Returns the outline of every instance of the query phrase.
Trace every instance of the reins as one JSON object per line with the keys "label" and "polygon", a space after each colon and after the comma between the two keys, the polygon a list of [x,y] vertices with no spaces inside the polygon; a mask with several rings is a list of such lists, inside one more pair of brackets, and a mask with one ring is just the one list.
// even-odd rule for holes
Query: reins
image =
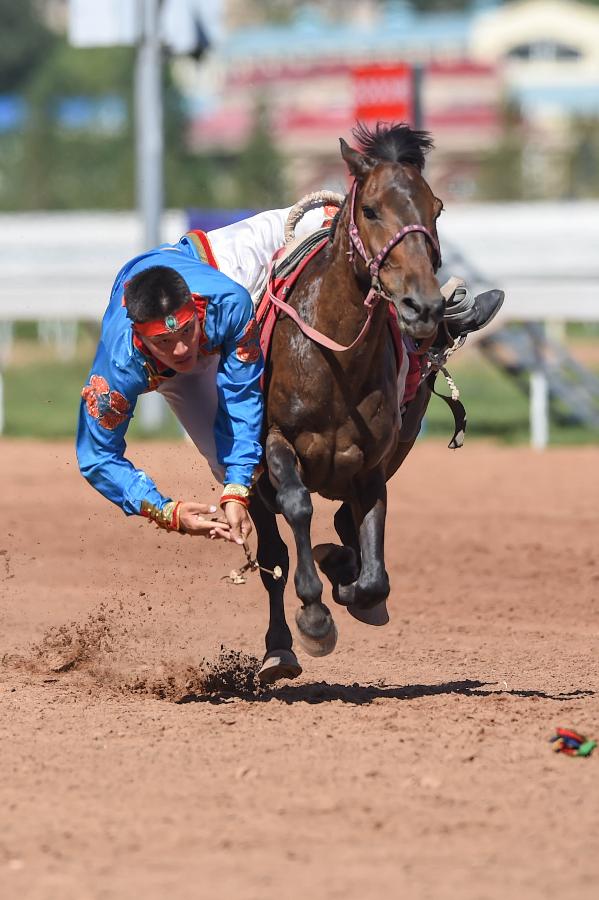
{"label": "reins", "polygon": [[440,264],[441,253],[437,240],[425,226],[420,224],[409,224],[400,229],[384,246],[375,257],[368,257],[357,227],[354,213],[357,188],[357,181],[353,182],[350,197],[350,221],[348,232],[350,239],[349,259],[352,263],[355,250],[364,261],[369,271],[371,282],[369,290],[364,300],[364,305],[367,310],[367,317],[358,335],[350,345],[342,345],[315,329],[304,321],[293,307],[275,294],[279,286],[282,296],[287,296],[303,269],[312,258],[323,249],[328,239],[322,242],[303,260],[301,264],[284,284],[278,286],[272,262],[267,282],[267,290],[269,298],[274,305],[288,315],[306,336],[321,346],[337,352],[346,352],[360,345],[369,330],[374,310],[382,298],[392,303],[392,298],[388,296],[380,282],[380,270],[392,249],[410,233],[422,233],[431,244],[436,254],[435,265]]}
{"label": "reins", "polygon": [[[272,263],[267,283],[267,290],[270,301],[278,308],[287,314],[297,325],[305,335],[321,346],[337,352],[343,352],[358,346],[363,340],[370,325],[373,308],[369,308],[367,318],[357,338],[348,346],[342,345],[307,324],[299,315],[297,311],[275,293],[278,288],[276,282],[277,280],[273,270],[274,263]],[[320,252],[328,242],[328,238],[325,238],[304,258],[299,266],[292,274],[280,287],[281,294],[285,296],[289,293],[303,270],[310,260]]]}

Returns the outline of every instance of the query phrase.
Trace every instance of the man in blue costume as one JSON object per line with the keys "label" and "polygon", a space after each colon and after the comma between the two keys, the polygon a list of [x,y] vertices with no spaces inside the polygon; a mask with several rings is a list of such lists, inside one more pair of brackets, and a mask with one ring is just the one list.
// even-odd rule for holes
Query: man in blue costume
{"label": "man in blue costume", "polygon": [[[142,515],[166,530],[243,543],[252,529],[248,512],[251,483],[262,454],[260,442],[263,405],[260,383],[263,364],[251,295],[257,296],[273,253],[284,243],[284,226],[289,210],[272,210],[211,233],[189,232],[175,245],[166,244],[130,260],[117,275],[103,321],[101,337],[88,381],[83,389],[77,437],[77,454],[81,472],[90,484],[129,515]],[[217,508],[191,500],[175,500],[161,493],[151,478],[125,458],[125,435],[139,395],[153,389],[162,394],[223,487],[220,503],[223,517],[214,516]],[[446,323],[454,337],[485,327],[501,304],[504,295],[496,290],[472,299],[464,288],[454,291],[447,304]],[[300,238],[322,225],[323,209],[307,211],[295,233]]]}

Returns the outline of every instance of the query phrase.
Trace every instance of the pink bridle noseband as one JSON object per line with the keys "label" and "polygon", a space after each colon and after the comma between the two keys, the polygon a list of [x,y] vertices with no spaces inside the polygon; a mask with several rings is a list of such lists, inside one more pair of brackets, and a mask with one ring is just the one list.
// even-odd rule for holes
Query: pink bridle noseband
{"label": "pink bridle noseband", "polygon": [[[338,352],[350,350],[360,345],[364,339],[369,329],[373,313],[380,299],[384,297],[389,303],[393,300],[387,295],[380,282],[380,270],[392,249],[410,233],[423,233],[435,251],[435,272],[442,262],[439,244],[431,232],[422,224],[412,224],[404,226],[388,241],[375,257],[369,258],[356,226],[354,214],[357,184],[354,180],[350,196],[350,223],[348,231],[350,240],[349,260],[353,261],[355,250],[362,257],[369,271],[371,279],[371,285],[364,302],[367,312],[367,317],[360,332],[353,342],[347,346],[338,343],[305,323],[294,308],[277,296],[273,288],[273,266],[268,279],[268,294],[272,303],[291,318],[305,335],[323,347]],[[304,266],[302,265],[282,289],[283,294],[287,294],[297,279]],[[304,264],[325,246],[326,239],[304,260]]]}

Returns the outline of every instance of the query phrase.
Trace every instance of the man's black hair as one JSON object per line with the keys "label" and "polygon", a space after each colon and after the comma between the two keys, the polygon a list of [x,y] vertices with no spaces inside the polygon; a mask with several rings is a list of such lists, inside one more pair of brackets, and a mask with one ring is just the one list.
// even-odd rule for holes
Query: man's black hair
{"label": "man's black hair", "polygon": [[134,322],[145,322],[164,317],[175,312],[189,300],[191,295],[188,285],[179,273],[170,267],[162,266],[154,266],[143,271],[134,276],[126,285],[124,294],[127,314]]}

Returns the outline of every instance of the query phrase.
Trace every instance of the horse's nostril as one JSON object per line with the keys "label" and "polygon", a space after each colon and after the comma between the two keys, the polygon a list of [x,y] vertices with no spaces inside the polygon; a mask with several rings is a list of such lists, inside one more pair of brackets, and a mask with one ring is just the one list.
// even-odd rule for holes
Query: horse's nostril
{"label": "horse's nostril", "polygon": [[406,296],[401,299],[400,305],[402,309],[402,312],[407,319],[415,319],[421,316],[423,307],[421,302],[410,296]]}
{"label": "horse's nostril", "polygon": [[426,301],[407,295],[402,298],[399,305],[401,313],[406,321],[413,322],[417,320],[424,322],[432,322],[436,324],[442,319],[444,310],[444,302],[443,298],[432,301]]}

